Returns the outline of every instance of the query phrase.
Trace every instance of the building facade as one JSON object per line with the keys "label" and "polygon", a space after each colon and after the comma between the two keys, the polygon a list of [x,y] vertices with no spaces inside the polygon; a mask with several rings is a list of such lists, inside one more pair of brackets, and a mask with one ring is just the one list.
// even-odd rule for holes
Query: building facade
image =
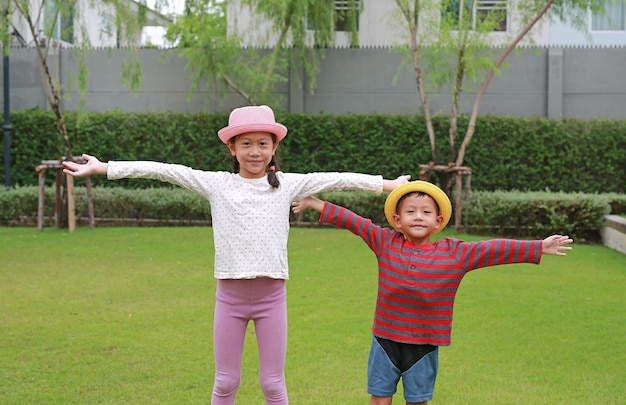
{"label": "building facade", "polygon": [[[586,28],[578,29],[568,20],[550,19],[548,15],[541,19],[521,42],[521,46],[586,46],[590,45],[603,46],[626,45],[626,1],[622,0],[607,6],[608,13],[604,15],[594,15],[588,11]],[[458,17],[469,13],[472,24],[490,13],[498,15],[499,20],[489,35],[491,42],[495,45],[507,44],[523,29],[519,8],[522,0],[465,0],[463,1],[452,1],[446,6],[435,6],[431,12],[425,11],[420,23],[421,41],[440,30],[441,17],[442,13],[450,13]],[[335,13],[340,15],[355,6],[358,10],[358,43],[360,47],[386,47],[409,43],[406,25],[395,0],[357,0],[353,2],[345,0],[335,0]],[[241,35],[246,46],[271,46],[276,43],[278,35],[267,20],[256,14],[248,7],[235,0],[229,3],[227,15],[230,33]],[[341,47],[351,45],[346,27],[341,21],[335,22],[335,46]]]}
{"label": "building facade", "polygon": [[585,17],[586,21],[586,25],[583,30],[575,29],[570,21],[562,21],[560,20],[552,22],[550,26],[550,44],[557,46],[583,46],[588,45],[602,47],[613,47],[626,45],[626,1],[622,1],[614,4],[607,5],[608,13],[604,15],[595,15],[588,11]]}
{"label": "building facade", "polygon": [[[21,11],[15,8],[11,9],[10,29],[14,47],[29,47],[34,46],[35,41],[44,46],[51,43],[57,43],[67,48],[79,44],[86,44],[95,48],[111,48],[141,46],[141,31],[131,38],[124,39],[116,27],[116,10],[112,5],[103,1],[79,0],[64,3],[59,0],[31,0],[29,6],[30,19],[34,24],[34,36],[24,15],[25,11]],[[165,16],[148,8],[146,14],[147,24],[153,26],[165,26],[170,20]],[[137,1],[128,1],[129,12],[136,14],[141,6]]]}

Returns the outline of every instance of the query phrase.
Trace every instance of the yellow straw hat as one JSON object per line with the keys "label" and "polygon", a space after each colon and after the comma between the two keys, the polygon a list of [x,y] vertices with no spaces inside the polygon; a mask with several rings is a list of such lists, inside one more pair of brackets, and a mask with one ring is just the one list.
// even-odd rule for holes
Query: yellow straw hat
{"label": "yellow straw hat", "polygon": [[450,200],[443,190],[431,183],[425,181],[417,180],[405,184],[394,189],[388,196],[385,203],[384,210],[386,218],[390,225],[400,232],[402,231],[396,227],[393,216],[396,212],[398,202],[406,194],[414,192],[422,192],[433,198],[439,206],[439,214],[443,216],[443,220],[441,226],[432,233],[434,234],[445,228],[451,217],[452,209]]}

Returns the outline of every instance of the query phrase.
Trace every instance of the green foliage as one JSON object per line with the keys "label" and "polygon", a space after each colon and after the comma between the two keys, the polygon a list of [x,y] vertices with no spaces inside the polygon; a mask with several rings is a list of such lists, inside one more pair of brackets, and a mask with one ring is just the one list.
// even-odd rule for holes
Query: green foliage
{"label": "green foliage", "polygon": [[498,192],[472,192],[470,204],[463,204],[462,222],[467,225],[470,232],[476,234],[522,238],[543,238],[550,234],[557,233],[569,235],[578,241],[598,241],[598,230],[604,222],[604,216],[611,213],[610,197],[606,195],[571,193],[534,192],[530,193],[510,192],[496,191]]}
{"label": "green foliage", "polygon": [[[472,169],[471,190],[487,191],[504,190],[600,193],[623,193],[626,189],[626,171],[623,163],[626,159],[626,120],[584,120],[483,116],[478,121],[474,138],[465,162]],[[431,162],[430,147],[421,116],[369,114],[321,115],[291,114],[277,112],[275,117],[289,128],[288,136],[282,141],[277,153],[280,169],[291,172],[344,171],[380,174],[389,179],[409,173],[416,180],[420,175],[419,165]],[[128,113],[112,112],[87,114],[78,125],[76,113],[69,113],[67,119],[69,136],[76,151],[94,155],[103,160],[149,160],[178,163],[205,170],[232,170],[232,157],[216,135],[217,131],[228,124],[228,113]],[[12,149],[12,182],[17,185],[37,185],[37,174],[34,169],[42,160],[57,159],[62,153],[53,115],[48,112],[30,110],[12,113],[13,136]],[[93,178],[94,185],[120,185],[144,188],[162,186],[159,182],[144,180],[121,180],[111,184],[102,176]],[[438,116],[434,118],[435,131],[442,131],[448,124],[448,117]],[[440,156],[447,156],[448,144],[438,144]],[[53,184],[54,176],[50,172],[45,176],[47,185]],[[459,128],[467,127],[467,116],[461,116]]]}
{"label": "green foliage", "polygon": [[[118,187],[92,187],[92,198],[94,209],[94,215],[104,225],[109,223],[120,224],[131,222],[140,225],[192,224],[196,222],[207,223],[211,222],[210,206],[207,200],[197,194],[181,188],[167,187],[136,189],[130,189]],[[39,192],[37,187],[28,186],[26,187],[16,187],[10,190],[0,190],[0,224],[5,225],[35,224],[38,211]],[[83,220],[87,219],[89,215],[87,192],[85,187],[79,186],[75,188],[75,206],[76,217]],[[55,202],[55,191],[53,187],[44,187],[44,216],[49,219],[54,218]]]}
{"label": "green foliage", "polygon": [[[604,222],[604,216],[608,214],[626,214],[626,194],[597,194],[534,192],[529,193],[496,191],[492,192],[473,192],[470,203],[462,203],[462,224],[465,230],[478,235],[493,235],[518,238],[542,238],[556,232],[570,235],[580,242],[596,242],[600,239],[598,231]],[[92,192],[94,214],[99,224],[176,225],[211,224],[210,205],[204,198],[187,190],[175,187],[132,189],[117,187],[93,187]],[[0,225],[23,225],[36,223],[38,200],[38,187],[30,186],[0,191]],[[378,224],[388,226],[383,209],[387,193],[377,194],[357,191],[319,193],[318,198],[346,207]],[[89,216],[86,189],[80,185],[75,188],[76,216],[85,223]],[[53,187],[45,187],[44,215],[50,219],[54,217],[55,197]],[[311,209],[297,216],[290,213],[292,222],[318,224],[319,214]],[[454,217],[448,226],[453,229]]]}
{"label": "green foliage", "polygon": [[[315,76],[319,70],[319,62],[323,55],[323,49],[334,42],[334,21],[345,19],[352,46],[358,46],[357,22],[359,11],[354,0],[347,0],[348,11],[341,13],[335,12],[335,0],[286,0],[272,1],[244,0],[240,2],[232,2],[212,0],[187,1],[184,15],[168,27],[167,37],[170,42],[179,44],[180,55],[188,60],[188,67],[193,76],[192,94],[198,86],[208,81],[214,83],[222,90],[221,96],[226,95],[225,90],[230,89],[236,92],[251,104],[283,105],[284,98],[275,88],[286,81],[289,74],[297,74],[297,69],[288,72],[289,65],[301,67],[311,90],[315,88]],[[247,27],[227,27],[228,11],[237,16],[244,9],[252,10]],[[230,16],[231,23],[237,21],[236,17]],[[305,79],[297,76],[296,81]]]}

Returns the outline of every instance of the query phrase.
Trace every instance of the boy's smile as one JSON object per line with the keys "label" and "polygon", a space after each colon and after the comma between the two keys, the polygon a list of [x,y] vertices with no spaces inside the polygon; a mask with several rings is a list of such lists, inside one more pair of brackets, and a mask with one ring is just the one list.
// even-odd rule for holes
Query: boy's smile
{"label": "boy's smile", "polygon": [[434,199],[428,195],[424,194],[412,193],[400,201],[397,208],[397,212],[394,217],[396,228],[403,232],[406,238],[417,245],[425,244],[430,242],[430,237],[441,225],[443,218],[439,213],[437,205]]}

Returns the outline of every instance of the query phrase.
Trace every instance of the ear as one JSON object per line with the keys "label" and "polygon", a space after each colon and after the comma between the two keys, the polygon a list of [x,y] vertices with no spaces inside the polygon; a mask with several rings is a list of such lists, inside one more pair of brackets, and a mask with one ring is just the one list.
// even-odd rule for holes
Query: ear
{"label": "ear", "polygon": [[236,156],[236,150],[234,142],[231,140],[230,139],[227,143],[227,145],[229,149],[232,156]]}
{"label": "ear", "polygon": [[393,214],[393,219],[395,224],[395,228],[400,229],[402,229],[400,221],[400,216],[396,213]]}
{"label": "ear", "polygon": [[443,217],[442,215],[438,215],[436,219],[435,229],[439,229],[443,221]]}
{"label": "ear", "polygon": [[274,155],[278,147],[280,142],[278,141],[276,142],[275,142],[273,146],[272,155]]}

